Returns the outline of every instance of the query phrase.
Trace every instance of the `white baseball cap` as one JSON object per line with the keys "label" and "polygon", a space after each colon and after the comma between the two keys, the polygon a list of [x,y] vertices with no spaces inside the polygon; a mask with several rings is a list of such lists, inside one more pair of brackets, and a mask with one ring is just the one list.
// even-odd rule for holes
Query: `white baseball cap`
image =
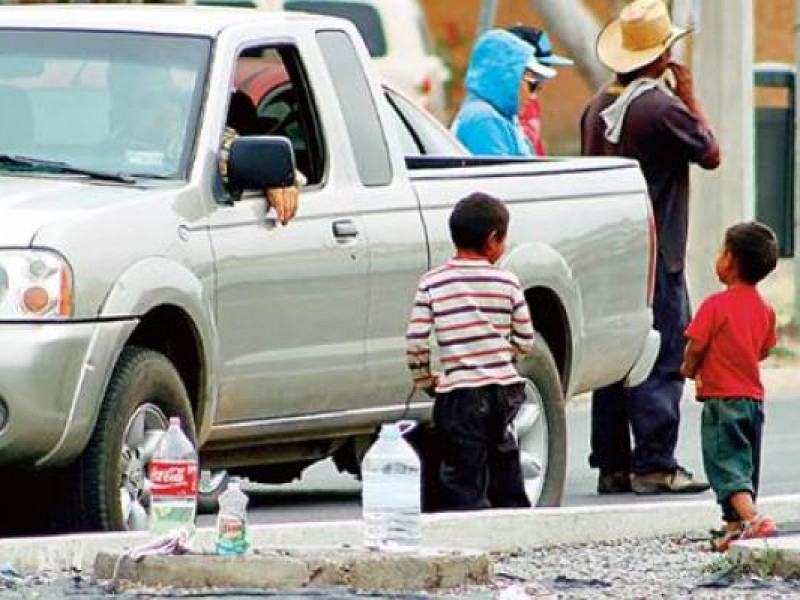
{"label": "white baseball cap", "polygon": [[531,71],[543,79],[551,79],[555,77],[557,73],[555,69],[542,64],[537,59],[535,55],[532,55],[528,62],[526,63],[525,68]]}

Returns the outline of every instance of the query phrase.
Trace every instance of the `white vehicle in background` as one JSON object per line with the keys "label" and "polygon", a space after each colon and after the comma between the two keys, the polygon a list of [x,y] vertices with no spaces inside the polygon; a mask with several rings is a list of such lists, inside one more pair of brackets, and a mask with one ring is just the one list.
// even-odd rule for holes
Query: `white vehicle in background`
{"label": "white vehicle in background", "polygon": [[443,122],[446,118],[446,85],[450,78],[450,73],[440,57],[436,54],[427,21],[418,0],[190,0],[193,4],[249,7],[272,10],[300,11],[344,18],[354,23],[365,42],[381,77],[391,82]]}

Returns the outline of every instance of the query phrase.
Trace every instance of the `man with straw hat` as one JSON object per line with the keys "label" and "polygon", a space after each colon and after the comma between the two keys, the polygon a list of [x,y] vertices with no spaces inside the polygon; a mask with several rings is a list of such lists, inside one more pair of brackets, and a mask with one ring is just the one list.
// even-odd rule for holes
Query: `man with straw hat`
{"label": "man with straw hat", "polygon": [[[627,390],[620,383],[595,391],[593,398],[590,466],[600,469],[598,493],[635,492],[641,494],[674,493],[694,493],[708,490],[708,485],[679,465],[674,455],[679,430],[680,402],[685,381],[679,372],[684,344],[683,333],[691,316],[684,272],[688,225],[689,165],[695,163],[708,170],[720,165],[720,149],[694,95],[691,77],[686,68],[671,61],[671,45],[689,32],[673,25],[663,0],[634,0],[623,8],[618,18],[611,21],[601,32],[597,41],[598,58],[616,74],[616,80],[597,94],[588,105],[581,119],[582,153],[588,155],[622,156],[638,160],[646,179],[657,230],[658,245],[654,304],[654,325],[661,335],[661,349],[650,377],[641,385]],[[631,451],[630,429],[635,440]]]}

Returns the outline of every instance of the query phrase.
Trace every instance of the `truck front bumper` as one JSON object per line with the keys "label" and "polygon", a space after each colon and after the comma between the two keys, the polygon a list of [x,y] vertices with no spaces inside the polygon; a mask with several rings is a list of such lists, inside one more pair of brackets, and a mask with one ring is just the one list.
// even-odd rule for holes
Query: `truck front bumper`
{"label": "truck front bumper", "polygon": [[624,381],[625,387],[633,387],[644,382],[651,372],[657,358],[660,348],[661,337],[659,332],[655,329],[651,329],[646,336],[643,346],[636,361]]}
{"label": "truck front bumper", "polygon": [[102,397],[104,389],[123,339],[136,324],[132,321],[112,322],[0,323],[0,402],[7,417],[0,425],[0,466],[43,466],[71,460],[82,450],[88,440]]}

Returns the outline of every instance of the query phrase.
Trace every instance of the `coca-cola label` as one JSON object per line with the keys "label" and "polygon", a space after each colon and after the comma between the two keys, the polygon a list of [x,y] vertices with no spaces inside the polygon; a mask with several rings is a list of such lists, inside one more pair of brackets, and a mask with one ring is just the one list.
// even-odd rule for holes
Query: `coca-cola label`
{"label": "coca-cola label", "polygon": [[149,478],[151,486],[151,495],[178,498],[193,498],[197,496],[198,486],[198,476],[199,470],[196,461],[186,460],[161,460],[157,459],[150,462]]}

